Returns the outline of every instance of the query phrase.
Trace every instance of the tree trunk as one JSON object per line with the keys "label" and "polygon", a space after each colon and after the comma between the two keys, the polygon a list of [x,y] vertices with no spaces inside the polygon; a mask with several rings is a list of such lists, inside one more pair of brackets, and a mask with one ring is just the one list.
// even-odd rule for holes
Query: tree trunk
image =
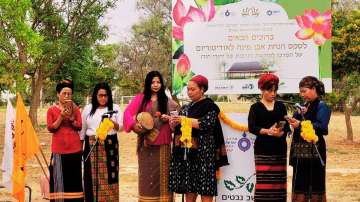
{"label": "tree trunk", "polygon": [[353,132],[352,128],[351,119],[352,108],[348,108],[346,102],[347,101],[343,101],[343,107],[345,115],[345,120],[347,131],[347,140],[353,142]]}
{"label": "tree trunk", "polygon": [[30,106],[29,116],[34,127],[36,127],[38,123],[37,120],[37,112],[40,102],[40,92],[42,88],[43,82],[43,76],[41,70],[42,69],[37,69],[33,77],[32,78],[31,93],[32,91]]}

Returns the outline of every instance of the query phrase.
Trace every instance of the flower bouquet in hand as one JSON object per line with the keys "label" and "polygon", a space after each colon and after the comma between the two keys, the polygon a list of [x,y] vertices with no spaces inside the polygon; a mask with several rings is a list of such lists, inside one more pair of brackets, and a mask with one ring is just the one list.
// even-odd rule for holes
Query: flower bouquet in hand
{"label": "flower bouquet in hand", "polygon": [[300,134],[303,139],[309,143],[312,143],[314,146],[319,157],[320,161],[323,166],[325,165],[323,160],[319,152],[316,144],[318,141],[318,137],[315,132],[313,125],[310,120],[305,120],[301,122],[301,134]]}

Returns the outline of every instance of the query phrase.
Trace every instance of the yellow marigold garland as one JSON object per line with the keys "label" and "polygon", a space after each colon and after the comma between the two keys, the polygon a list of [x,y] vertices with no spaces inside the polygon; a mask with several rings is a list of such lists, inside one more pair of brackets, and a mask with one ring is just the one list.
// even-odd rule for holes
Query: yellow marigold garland
{"label": "yellow marigold garland", "polygon": [[182,134],[180,138],[180,141],[183,142],[186,148],[191,148],[192,146],[192,138],[191,134],[192,130],[192,118],[185,117],[181,117],[181,126],[180,131],[181,129]]}
{"label": "yellow marigold garland", "polygon": [[219,117],[224,123],[228,125],[232,128],[237,130],[246,132],[248,131],[248,127],[245,125],[241,125],[237,123],[226,115],[223,111],[220,111],[219,116]]}
{"label": "yellow marigold garland", "polygon": [[114,128],[114,125],[112,121],[108,118],[104,118],[104,119],[100,124],[98,128],[96,130],[96,136],[100,142],[103,142],[106,138],[109,131]]}
{"label": "yellow marigold garland", "polygon": [[315,133],[315,131],[312,124],[310,120],[306,120],[301,122],[301,135],[304,140],[310,143],[316,143],[318,141],[318,137]]}

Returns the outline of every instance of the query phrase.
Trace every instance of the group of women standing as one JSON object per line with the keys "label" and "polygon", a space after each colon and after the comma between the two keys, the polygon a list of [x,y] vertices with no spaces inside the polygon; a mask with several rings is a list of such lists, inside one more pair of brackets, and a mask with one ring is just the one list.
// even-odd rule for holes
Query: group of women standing
{"label": "group of women standing", "polygon": [[[219,109],[213,101],[205,97],[204,94],[208,87],[208,82],[206,78],[200,75],[194,77],[189,81],[188,88],[188,93],[191,103],[181,108],[172,100],[166,96],[163,79],[160,73],[156,71],[152,71],[146,76],[145,83],[144,92],[135,96],[124,112],[124,129],[126,132],[133,131],[138,134],[138,147],[137,151],[138,155],[139,173],[139,202],[157,201],[158,202],[170,202],[174,201],[173,192],[186,194],[186,201],[195,202],[198,194],[202,196],[202,201],[212,201],[213,196],[217,195],[216,180],[216,170],[223,165],[227,165],[227,161],[223,136],[220,123],[218,119]],[[184,147],[180,140],[180,116],[191,118],[192,134],[192,146],[187,153]],[[155,123],[154,128],[149,131],[144,131],[141,124],[136,119],[138,113],[146,112],[150,113]],[[170,115],[172,112],[179,112],[179,115]],[[171,135],[174,130],[174,137]],[[184,160],[185,155],[188,157]]]}
{"label": "group of women standing", "polygon": [[[328,134],[328,124],[330,119],[331,111],[321,99],[325,92],[323,83],[316,78],[311,76],[304,77],[299,83],[300,95],[304,100],[304,105],[299,105],[292,117],[287,116],[287,111],[285,105],[281,102],[276,100],[276,95],[279,85],[279,78],[272,74],[266,74],[261,76],[258,82],[258,86],[262,93],[261,99],[251,106],[248,118],[249,131],[257,136],[254,145],[256,176],[255,197],[255,201],[277,201],[282,202],[287,200],[287,148],[286,137],[290,132],[290,125],[293,130],[290,152],[290,164],[293,168],[292,193],[292,201],[297,202],[309,201],[326,202],[325,182],[326,148],[323,136]],[[318,140],[316,144],[307,142],[301,136],[301,121],[310,120]]]}
{"label": "group of women standing", "polygon": [[[218,116],[220,111],[217,105],[211,99],[204,96],[208,88],[208,81],[206,77],[199,75],[194,76],[188,83],[187,90],[191,102],[181,107],[165,94],[165,86],[161,74],[155,70],[147,73],[143,92],[135,96],[122,114],[119,106],[113,103],[111,89],[107,83],[100,83],[95,86],[90,104],[84,107],[81,114],[79,108],[71,100],[74,87],[71,81],[60,82],[56,87],[58,103],[48,109],[47,122],[49,131],[53,133],[52,140],[52,153],[50,171],[50,200],[55,201],[119,201],[119,161],[117,131],[124,129],[127,133],[131,131],[137,133],[137,146],[139,181],[139,202],[155,201],[162,202],[174,201],[173,192],[185,194],[186,202],[195,202],[199,194],[203,202],[213,201],[213,197],[217,194],[217,186],[216,173],[219,168],[228,164],[222,129]],[[255,201],[286,201],[287,175],[287,149],[286,136],[292,127],[294,132],[290,155],[290,164],[294,167],[292,201],[304,201],[310,199],[314,201],[326,201],[325,192],[325,166],[318,159],[326,160],[324,135],[328,133],[327,128],[331,112],[320,98],[324,93],[324,85],[314,77],[306,77],[299,83],[300,95],[304,98],[305,104],[299,112],[295,112],[292,117],[288,117],[285,105],[275,99],[280,80],[274,74],[265,74],[259,80],[258,85],[262,93],[261,100],[252,105],[248,116],[249,131],[256,135],[255,146],[256,183]],[[313,149],[313,145],[303,140],[300,135],[301,131],[300,120],[311,120],[319,140],[316,144],[318,152]],[[97,141],[96,131],[104,117],[109,117],[114,126],[104,141]],[[191,144],[182,140],[181,135],[184,129],[180,126],[185,116],[190,121],[191,133]],[[146,111],[153,121],[153,127],[147,131],[137,117]],[[84,170],[82,178],[82,161],[84,161]]]}
{"label": "group of women standing", "polygon": [[[111,89],[107,83],[100,83],[95,86],[92,97],[91,104],[85,106],[81,115],[79,107],[72,102],[72,97],[74,86],[71,81],[65,80],[56,85],[56,89],[58,98],[58,102],[50,108],[47,113],[47,126],[49,131],[53,133],[52,140],[52,152],[50,166],[50,201],[119,201],[119,195],[118,176],[119,168],[118,141],[116,133],[122,128],[122,116],[119,106],[113,103]],[[97,129],[107,113],[117,111],[118,113],[107,114],[114,126],[108,133],[106,138],[103,142],[97,141],[95,137]],[[81,171],[84,164],[84,172]],[[86,145],[83,147],[84,139]],[[83,164],[81,159],[85,159]]]}
{"label": "group of women standing", "polygon": [[[53,133],[52,144],[52,157],[50,169],[50,201],[119,201],[118,173],[119,169],[118,141],[116,133],[123,128],[127,132],[133,131],[138,134],[137,149],[139,172],[139,194],[138,201],[145,201],[169,202],[174,201],[173,192],[186,194],[186,201],[196,201],[197,195],[201,195],[202,201],[211,201],[217,193],[216,172],[220,167],[228,164],[222,131],[218,116],[220,110],[212,100],[203,96],[208,87],[208,80],[199,74],[190,80],[188,87],[188,94],[192,102],[180,108],[178,104],[166,96],[164,82],[161,74],[157,71],[152,71],[147,74],[145,81],[144,91],[136,96],[129,104],[122,114],[118,105],[113,104],[111,89],[108,84],[104,83],[97,84],[93,92],[91,103],[84,107],[81,115],[79,108],[71,100],[74,87],[71,81],[60,82],[56,88],[59,101],[47,111],[47,123],[49,131]],[[187,152],[179,140],[181,132],[180,124],[181,120],[180,116],[191,118],[193,146]],[[96,140],[96,131],[105,116],[113,113],[110,119],[115,127],[108,134],[105,141],[101,142]],[[146,112],[151,115],[154,125],[151,130],[146,130],[137,117],[141,112]],[[82,179],[82,159],[84,163],[84,170]],[[176,115],[169,115],[174,111]],[[171,135],[175,131],[174,139]]]}

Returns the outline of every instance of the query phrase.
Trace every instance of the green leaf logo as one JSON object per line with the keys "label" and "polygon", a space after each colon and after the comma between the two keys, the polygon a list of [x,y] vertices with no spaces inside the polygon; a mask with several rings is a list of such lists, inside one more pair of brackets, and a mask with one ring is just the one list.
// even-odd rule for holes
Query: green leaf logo
{"label": "green leaf logo", "polygon": [[232,181],[228,180],[224,180],[225,187],[230,191],[234,190],[235,186],[236,187],[234,183]]}
{"label": "green leaf logo", "polygon": [[254,183],[248,183],[246,186],[247,191],[250,193],[253,191],[254,187]]}
{"label": "green leaf logo", "polygon": [[241,176],[236,176],[236,180],[239,184],[243,185],[245,182],[245,178]]}

